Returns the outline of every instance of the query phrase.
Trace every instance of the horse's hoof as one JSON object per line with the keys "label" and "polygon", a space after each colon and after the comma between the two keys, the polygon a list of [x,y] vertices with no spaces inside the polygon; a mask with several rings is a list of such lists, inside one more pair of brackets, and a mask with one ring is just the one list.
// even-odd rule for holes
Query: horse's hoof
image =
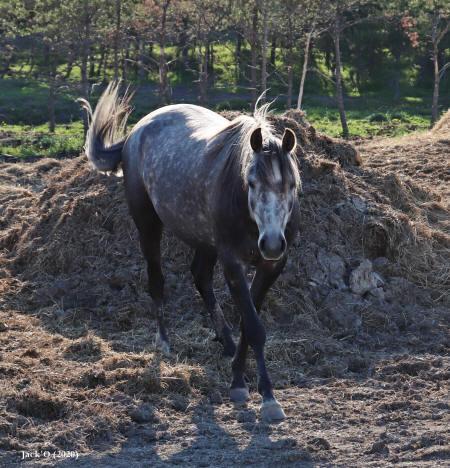
{"label": "horse's hoof", "polygon": [[155,346],[157,350],[161,351],[162,354],[166,356],[170,356],[171,352],[170,351],[170,346],[168,342],[162,338],[160,334],[158,332],[156,335],[155,342]]}
{"label": "horse's hoof", "polygon": [[266,422],[272,423],[273,422],[278,422],[284,420],[286,416],[280,404],[277,400],[273,399],[273,400],[264,401],[261,406],[261,418]]}
{"label": "horse's hoof", "polygon": [[247,401],[250,397],[248,388],[244,387],[240,388],[231,388],[230,391],[230,400],[236,403],[243,403]]}

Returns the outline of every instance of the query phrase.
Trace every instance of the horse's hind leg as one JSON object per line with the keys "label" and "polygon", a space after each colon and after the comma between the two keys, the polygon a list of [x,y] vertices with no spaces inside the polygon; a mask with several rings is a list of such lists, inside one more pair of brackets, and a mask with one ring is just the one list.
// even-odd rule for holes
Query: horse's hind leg
{"label": "horse's hind leg", "polygon": [[195,250],[194,258],[191,265],[191,271],[193,275],[195,284],[205,304],[206,309],[211,316],[216,334],[218,338],[221,342],[224,348],[224,354],[227,356],[233,356],[236,348],[231,335],[231,328],[224,317],[221,309],[216,299],[213,289],[213,272],[217,259],[217,255],[215,250],[204,247],[200,247]]}
{"label": "horse's hind leg", "polygon": [[164,291],[164,279],[161,268],[161,254],[160,245],[163,229],[163,225],[145,191],[134,191],[134,194],[127,193],[127,198],[131,214],[138,229],[141,249],[147,263],[148,281],[148,287],[157,319],[158,331],[156,337],[156,344],[165,355],[170,353],[169,342],[166,327],[164,321],[163,307]]}

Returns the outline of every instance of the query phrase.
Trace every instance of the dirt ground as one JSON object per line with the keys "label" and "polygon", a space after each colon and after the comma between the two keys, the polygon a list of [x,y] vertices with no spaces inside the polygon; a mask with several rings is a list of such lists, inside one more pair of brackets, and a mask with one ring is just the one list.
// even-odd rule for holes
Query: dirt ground
{"label": "dirt ground", "polygon": [[[252,398],[244,407],[229,402],[230,362],[223,357],[188,271],[192,253],[169,234],[164,239],[164,269],[166,274],[167,316],[173,348],[172,356],[164,357],[153,349],[155,327],[146,290],[146,274],[133,225],[127,213],[120,178],[94,173],[83,158],[0,163],[0,466],[30,464],[86,467],[195,466],[391,466],[450,466],[450,374],[449,219],[450,132],[446,124],[440,130],[396,139],[378,139],[353,146],[317,134],[295,114],[276,120],[277,129],[287,125],[295,129],[303,148],[298,154],[302,170],[302,227],[284,273],[269,294],[262,314],[267,327],[267,359],[278,397],[288,417],[281,424],[269,425],[260,420],[254,361],[250,359],[248,375]],[[237,325],[237,316],[218,268],[215,288],[226,315]]]}

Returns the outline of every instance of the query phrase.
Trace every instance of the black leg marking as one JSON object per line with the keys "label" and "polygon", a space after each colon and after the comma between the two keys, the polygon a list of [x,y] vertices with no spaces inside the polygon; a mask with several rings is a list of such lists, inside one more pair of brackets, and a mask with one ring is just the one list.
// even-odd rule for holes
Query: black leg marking
{"label": "black leg marking", "polygon": [[270,288],[279,276],[285,266],[287,258],[283,257],[279,262],[261,262],[257,267],[255,275],[251,285],[251,294],[255,307],[258,312],[261,310],[262,304],[267,293]]}
{"label": "black leg marking", "polygon": [[202,248],[200,247],[196,249],[191,267],[191,271],[193,275],[195,284],[199,292],[203,299],[206,309],[212,318],[213,324],[217,337],[224,347],[224,355],[232,357],[236,349],[231,333],[231,328],[224,317],[221,309],[216,299],[213,289],[213,273],[217,258],[217,254],[215,250],[208,248]]}
{"label": "black leg marking", "polygon": [[146,192],[133,187],[132,193],[127,193],[127,199],[129,206],[130,212],[138,229],[141,249],[147,263],[148,281],[148,287],[150,295],[153,301],[153,307],[157,318],[158,330],[156,337],[156,346],[165,354],[170,353],[169,341],[164,319],[163,307],[164,293],[164,279],[161,268],[161,256],[160,243],[163,229],[163,225],[156,212]]}
{"label": "black leg marking", "polygon": [[[266,335],[265,329],[259,317],[250,293],[242,266],[230,252],[224,252],[221,256],[225,275],[230,291],[241,316],[241,336],[236,354],[232,364],[233,375],[232,390],[240,388],[245,384],[243,378],[245,367],[245,363],[248,346],[252,347],[257,362],[258,374],[258,392],[262,395],[263,402],[261,410],[262,417],[270,421],[284,419],[285,415],[281,407],[274,398],[272,384],[265,365],[264,350]],[[264,287],[269,281],[262,281],[262,276],[260,281],[262,286],[258,287],[262,296],[268,288]]]}

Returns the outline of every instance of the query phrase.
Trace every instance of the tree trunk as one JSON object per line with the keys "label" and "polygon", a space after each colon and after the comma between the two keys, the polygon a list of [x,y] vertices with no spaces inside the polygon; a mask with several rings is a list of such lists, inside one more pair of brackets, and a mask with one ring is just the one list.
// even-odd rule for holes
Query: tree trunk
{"label": "tree trunk", "polygon": [[277,43],[276,39],[277,39],[275,34],[273,34],[272,37],[271,47],[270,58],[270,64],[273,70],[275,68],[276,54],[276,47]]}
{"label": "tree trunk", "polygon": [[[263,14],[263,38],[261,51],[262,55],[261,72],[261,92],[264,93],[267,89],[267,55],[268,33],[268,11],[267,7],[266,0],[262,0]],[[265,101],[265,96],[263,98]]]}
{"label": "tree trunk", "polygon": [[205,43],[202,52],[202,47],[200,47],[199,74],[199,80],[200,102],[202,105],[206,104],[207,99],[208,77],[208,54],[209,44]]}
{"label": "tree trunk", "polygon": [[122,64],[122,79],[126,82],[128,78],[128,72],[130,53],[130,41],[126,39],[125,44],[125,54],[123,55]]}
{"label": "tree trunk", "polygon": [[73,59],[71,55],[70,55],[68,59],[67,66],[65,74],[65,78],[67,81],[70,77],[73,67]]}
{"label": "tree trunk", "polygon": [[335,49],[335,59],[336,63],[335,76],[335,84],[336,98],[339,111],[342,129],[342,136],[346,139],[349,135],[349,130],[346,117],[343,94],[341,68],[341,61],[340,38],[341,31],[340,28],[340,16],[338,15],[335,19],[335,23],[333,29],[333,38]]}
{"label": "tree trunk", "polygon": [[91,78],[94,77],[95,73],[95,51],[93,50],[94,48],[92,47],[89,52],[89,75]]}
{"label": "tree trunk", "polygon": [[288,79],[287,98],[287,109],[291,109],[292,105],[292,101],[293,81],[293,69],[292,64],[289,64],[287,68],[288,70]]}
{"label": "tree trunk", "polygon": [[115,3],[116,27],[114,38],[114,80],[118,81],[119,75],[119,40],[121,25],[121,0],[116,0]]}
{"label": "tree trunk", "polygon": [[434,71],[434,83],[432,103],[431,116],[431,127],[437,122],[439,114],[438,106],[439,98],[440,72],[439,74],[439,57],[437,45],[434,45],[432,54]]}
{"label": "tree trunk", "polygon": [[209,59],[208,66],[209,70],[208,75],[209,73],[209,86],[213,88],[214,88],[215,84],[215,77],[214,66],[215,60],[214,51],[214,47],[213,43],[209,43]]}
{"label": "tree trunk", "polygon": [[251,42],[251,88],[252,108],[254,108],[257,100],[258,95],[257,82],[257,56],[258,58],[257,45],[258,11],[257,5],[255,0],[253,11],[252,25]]}
{"label": "tree trunk", "polygon": [[160,99],[162,104],[170,104],[170,93],[168,79],[168,69],[166,60],[165,55],[165,47],[162,43],[160,46],[159,71],[159,89]]}
{"label": "tree trunk", "polygon": [[102,72],[103,65],[105,60],[106,50],[105,46],[102,44],[100,47],[100,58],[99,58],[97,70],[95,74],[96,77],[100,77]]}
{"label": "tree trunk", "polygon": [[138,81],[142,83],[143,82],[145,81],[146,77],[146,71],[144,67],[144,42],[141,37],[139,37],[137,46],[138,50],[137,55],[138,53],[137,62],[137,71]]}
{"label": "tree trunk", "polygon": [[166,0],[162,6],[161,25],[161,29],[159,41],[160,50],[159,63],[159,89],[160,99],[162,104],[169,104],[171,99],[168,78],[168,67],[165,53],[166,37],[166,31],[167,11],[170,5],[170,0]]}
{"label": "tree trunk", "polygon": [[304,54],[304,59],[301,78],[297,103],[297,109],[300,110],[302,106],[303,97],[306,78],[308,67],[309,58],[310,52],[310,47],[312,34],[312,30],[306,35],[306,40]]}
{"label": "tree trunk", "polygon": [[54,133],[56,125],[55,109],[56,93],[56,79],[52,69],[49,79],[49,85],[48,106],[49,128],[49,133]]}
{"label": "tree trunk", "polygon": [[238,85],[240,81],[241,75],[241,59],[242,39],[240,34],[238,31],[237,35],[235,51],[235,75],[236,85]]}
{"label": "tree trunk", "polygon": [[[82,97],[88,100],[89,96],[88,63],[90,43],[90,16],[87,1],[85,0],[84,3],[84,12],[83,25],[84,29],[83,34],[81,48],[81,64],[80,68],[81,74],[81,89]],[[89,124],[88,121],[87,114],[83,111],[83,121],[84,135],[86,136],[88,129]]]}
{"label": "tree trunk", "polygon": [[[88,72],[87,74],[88,66],[88,55],[83,53],[81,59],[81,94],[85,99],[89,99],[89,89]],[[89,126],[86,112],[83,112],[83,123],[84,135],[86,136],[87,131]]]}
{"label": "tree trunk", "polygon": [[288,38],[286,47],[287,49],[286,59],[287,61],[287,76],[288,80],[287,93],[287,108],[291,110],[292,104],[293,80],[293,49],[294,37],[293,37],[291,20],[289,17],[288,24]]}

